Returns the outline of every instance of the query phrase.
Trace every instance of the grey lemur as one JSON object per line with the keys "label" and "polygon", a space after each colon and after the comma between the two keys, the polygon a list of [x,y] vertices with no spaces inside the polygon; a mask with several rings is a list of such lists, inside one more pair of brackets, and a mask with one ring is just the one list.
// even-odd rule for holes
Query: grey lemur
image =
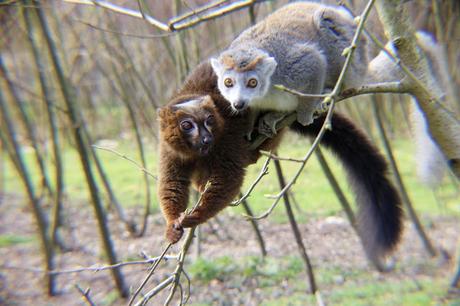
{"label": "grey lemur", "polygon": [[[257,160],[261,153],[250,149],[250,144],[245,137],[250,119],[249,113],[245,111],[235,113],[217,88],[217,77],[208,61],[194,68],[182,87],[159,112],[160,130],[160,163],[158,193],[161,208],[166,221],[166,238],[173,243],[177,242],[183,234],[183,228],[196,226],[211,218],[228,205],[238,193],[244,179],[246,167]],[[325,132],[320,144],[335,153],[345,168],[349,178],[348,182],[355,194],[359,209],[358,224],[367,255],[375,262],[393,250],[400,238],[402,230],[402,217],[401,202],[396,190],[387,176],[387,165],[385,160],[363,132],[349,120],[336,112],[332,117],[332,129]],[[309,137],[316,137],[325,121],[325,113],[317,118],[307,127],[296,122],[290,126],[291,130]],[[201,204],[190,214],[185,214],[189,195],[189,187],[192,183],[202,192],[208,180],[211,184],[203,195]],[[275,150],[284,133],[279,133],[272,139],[267,139],[259,149]]]}
{"label": "grey lemur", "polygon": [[[438,186],[442,181],[442,177],[448,168],[446,159],[436,143],[434,142],[429,133],[426,121],[423,113],[414,100],[412,106],[412,110],[410,115],[412,123],[412,129],[414,133],[416,144],[416,152],[415,156],[417,165],[417,174],[420,180],[425,184],[434,188]],[[443,92],[436,92],[437,96],[445,96],[448,91],[449,85],[449,74],[446,62],[441,56],[440,47],[429,33],[419,31],[416,34],[417,44],[424,53],[428,61],[430,71],[437,83],[437,87]],[[369,63],[368,74],[371,82],[378,82],[399,81],[404,78],[404,74],[394,61],[383,50]],[[392,54],[396,54],[394,47],[391,42],[385,46]]]}
{"label": "grey lemur", "polygon": [[[297,111],[297,121],[306,126],[312,122],[314,112],[320,99],[300,97],[274,89],[273,85],[277,84],[309,94],[320,94],[326,88],[331,88],[335,85],[346,58],[342,54],[343,50],[350,45],[356,28],[353,18],[350,14],[341,8],[310,2],[299,2],[284,6],[253,26],[242,32],[218,58],[211,59],[211,64],[218,77],[218,86],[221,93],[231,104],[235,111],[241,111],[247,108],[286,112]],[[357,46],[351,66],[346,75],[344,87],[353,87],[360,83],[366,72],[368,62],[366,48],[366,42],[363,37]],[[273,125],[268,120],[267,124],[273,129]]]}

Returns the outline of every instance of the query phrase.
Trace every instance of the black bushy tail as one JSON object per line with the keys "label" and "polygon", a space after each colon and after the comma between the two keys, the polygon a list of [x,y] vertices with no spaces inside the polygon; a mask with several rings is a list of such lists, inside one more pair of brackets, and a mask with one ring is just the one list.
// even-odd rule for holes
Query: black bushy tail
{"label": "black bushy tail", "polygon": [[[384,158],[363,132],[349,120],[340,114],[334,113],[332,117],[332,130],[327,130],[322,139],[321,144],[334,152],[343,164],[346,169],[351,187],[355,193],[359,209],[358,226],[363,243],[367,254],[373,262],[379,262],[382,257],[387,255],[394,249],[400,238],[403,226],[402,222],[403,212],[401,206],[401,201],[397,191],[387,177],[387,164]],[[314,137],[318,134],[325,120],[325,114],[315,120],[310,126],[303,126],[297,122],[290,126],[291,130],[303,135]]]}

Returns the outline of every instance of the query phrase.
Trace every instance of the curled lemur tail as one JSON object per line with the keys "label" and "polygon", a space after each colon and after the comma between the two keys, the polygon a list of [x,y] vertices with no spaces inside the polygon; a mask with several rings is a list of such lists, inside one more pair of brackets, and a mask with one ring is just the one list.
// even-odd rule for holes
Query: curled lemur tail
{"label": "curled lemur tail", "polygon": [[[327,130],[322,139],[321,144],[334,152],[340,160],[346,169],[351,187],[355,193],[359,209],[358,226],[366,253],[372,261],[378,261],[393,250],[400,238],[403,228],[402,219],[403,215],[400,198],[397,191],[387,177],[387,165],[385,160],[374,146],[363,133],[351,121],[339,114],[334,113],[332,119],[332,130]],[[303,126],[296,122],[290,126],[291,130],[303,135],[314,137],[318,134],[325,120],[325,115],[316,119],[310,126]]]}

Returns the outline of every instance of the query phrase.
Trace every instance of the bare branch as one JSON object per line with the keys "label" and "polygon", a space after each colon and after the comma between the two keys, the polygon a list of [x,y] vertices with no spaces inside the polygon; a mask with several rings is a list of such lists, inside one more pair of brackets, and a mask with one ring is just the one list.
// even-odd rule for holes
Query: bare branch
{"label": "bare branch", "polygon": [[262,154],[268,157],[269,157],[274,160],[286,161],[297,162],[297,163],[301,163],[304,161],[300,159],[298,159],[281,157],[270,152],[264,151],[260,151],[261,153]]}
{"label": "bare branch", "polygon": [[88,288],[85,290],[84,290],[77,284],[76,283],[75,287],[81,294],[83,298],[86,302],[87,304],[91,306],[95,306],[96,305],[91,299],[89,295],[90,292],[90,288]]}
{"label": "bare branch", "polygon": [[[174,284],[171,288],[171,290],[165,303],[165,305],[169,303],[173,296],[176,289],[179,284],[181,274],[183,271],[183,265],[185,258],[185,256],[191,244],[191,242],[194,236],[194,232],[196,227],[192,227],[188,233],[183,245],[182,246],[178,256],[178,263],[174,272],[172,276],[174,280],[168,281],[171,276],[169,278],[153,289],[138,302],[134,305],[145,305],[148,301],[150,299],[163,289],[169,284],[173,282]],[[160,256],[158,261],[153,265],[151,270],[145,278],[141,284],[134,293],[129,302],[129,306],[133,305],[134,301],[139,293],[145,286],[147,282],[154,273],[154,272],[162,258],[164,258],[167,251],[173,245],[170,242],[168,245]],[[186,211],[186,215],[193,213],[196,208],[201,204],[203,196],[210,186],[210,182],[207,182],[204,189],[201,193],[199,198],[190,211]]]}
{"label": "bare branch", "polygon": [[164,258],[166,253],[172,245],[172,243],[169,243],[166,247],[162,253],[159,257],[159,260],[158,260],[153,264],[151,269],[147,276],[146,276],[141,284],[136,290],[132,296],[130,300],[128,305],[131,306],[139,293],[146,284],[147,282],[154,273],[157,267],[161,260],[162,259]]}
{"label": "bare branch", "polygon": [[[76,268],[64,270],[57,270],[47,271],[42,269],[26,267],[17,266],[5,265],[0,266],[0,268],[4,269],[19,270],[28,272],[39,273],[46,273],[52,275],[65,274],[78,273],[90,271],[92,272],[96,272],[118,268],[123,266],[136,265],[152,264],[161,259],[159,257],[155,257],[153,258],[149,258],[145,260],[139,261],[132,261],[122,262],[112,265],[94,266],[88,267]],[[179,256],[164,256],[164,260],[177,260]]]}
{"label": "bare branch", "polygon": [[90,5],[100,7],[117,13],[144,20],[151,25],[165,32],[175,32],[190,28],[199,24],[200,23],[223,16],[227,14],[244,8],[252,6],[257,3],[267,1],[265,0],[241,0],[225,5],[220,5],[228,1],[220,1],[191,11],[182,15],[172,18],[168,23],[164,23],[156,19],[151,15],[146,13],[142,5],[139,5],[141,9],[139,11],[116,5],[108,1],[100,0],[62,0],[65,2],[76,4]]}
{"label": "bare branch", "polygon": [[107,1],[93,0],[62,0],[65,2],[76,4],[81,4],[97,6],[111,11],[125,15],[136,18],[143,19],[147,22],[153,26],[158,28],[169,33],[170,29],[167,24],[161,22],[149,15],[142,14],[141,12],[127,8],[122,7],[111,3]]}
{"label": "bare branch", "polygon": [[278,90],[284,91],[295,95],[300,97],[317,98],[324,98],[328,96],[328,94],[313,94],[303,93],[299,91],[283,86],[285,85],[278,84],[274,84],[273,87]]}
{"label": "bare branch", "polygon": [[231,203],[230,206],[237,206],[242,202],[247,199],[255,188],[258,183],[260,182],[263,177],[269,173],[268,170],[268,166],[272,157],[270,156],[269,156],[264,163],[264,164],[258,176],[254,181],[246,193],[239,199]]}
{"label": "bare branch", "polygon": [[172,275],[170,276],[151,290],[146,294],[144,295],[143,300],[135,304],[136,306],[138,305],[142,305],[145,303],[142,301],[146,300],[150,300],[152,298],[168,286],[174,282],[175,277],[176,276]]}
{"label": "bare branch", "polygon": [[132,163],[138,168],[142,171],[156,180],[158,180],[158,177],[153,174],[149,171],[136,162],[136,161],[129,157],[113,149],[94,145],[91,146],[97,149],[107,151],[115,154],[126,160],[130,161]]}
{"label": "bare branch", "polygon": [[164,37],[168,37],[176,35],[176,33],[172,33],[154,34],[142,35],[138,34],[128,33],[112,30],[100,27],[92,24],[88,22],[82,20],[74,19],[74,21],[81,23],[93,29],[113,34],[124,36],[137,38],[144,39],[160,38]]}
{"label": "bare branch", "polygon": [[[169,295],[164,304],[165,306],[169,305],[170,301],[171,301],[178,286],[180,281],[180,277],[183,271],[183,266],[185,259],[186,254],[190,246],[193,239],[194,233],[196,227],[194,227],[190,229],[190,230],[182,247],[179,257],[179,261],[177,266],[174,272],[174,277],[175,277],[173,286],[171,287]],[[181,305],[182,303],[182,298],[181,300]]]}

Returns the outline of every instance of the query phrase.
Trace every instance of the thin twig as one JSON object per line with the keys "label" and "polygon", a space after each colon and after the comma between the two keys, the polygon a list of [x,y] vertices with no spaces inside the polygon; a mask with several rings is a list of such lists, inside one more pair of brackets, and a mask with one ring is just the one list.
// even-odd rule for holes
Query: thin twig
{"label": "thin twig", "polygon": [[183,245],[179,256],[179,261],[173,275],[175,277],[173,285],[170,290],[170,292],[164,304],[165,306],[169,305],[170,301],[171,301],[178,286],[180,281],[180,277],[182,273],[186,254],[190,246],[194,236],[194,232],[196,227],[192,227],[189,232]]}
{"label": "thin twig", "polygon": [[316,98],[324,98],[328,96],[328,94],[313,94],[303,93],[299,91],[283,86],[285,85],[278,84],[273,85],[273,87],[278,90],[284,91],[301,97]]}
{"label": "thin twig", "polygon": [[174,282],[175,277],[173,276],[175,275],[171,275],[162,282],[155,287],[146,294],[144,296],[142,301],[135,304],[135,306],[144,304],[143,303],[140,303],[145,300],[149,300],[152,298],[167,287],[169,285]]}
{"label": "thin twig", "polygon": [[143,288],[146,284],[147,282],[154,273],[161,260],[162,259],[163,259],[166,253],[172,245],[172,243],[169,243],[166,247],[162,253],[159,257],[159,260],[158,260],[153,264],[151,269],[147,276],[146,276],[141,284],[136,290],[132,296],[130,300],[128,305],[131,306],[139,293]]}
{"label": "thin twig", "polygon": [[[0,266],[1,269],[5,269],[18,270],[35,273],[46,273],[52,275],[65,274],[78,273],[90,271],[92,272],[96,272],[118,268],[123,266],[136,265],[152,264],[161,259],[159,257],[155,257],[153,258],[149,258],[145,260],[141,261],[132,261],[122,262],[112,265],[94,266],[88,267],[76,268],[64,270],[57,270],[47,271],[42,269],[27,267],[14,266],[8,265],[4,265]],[[173,260],[178,259],[178,256],[164,256],[164,260]]]}
{"label": "thin twig", "polygon": [[[258,226],[257,221],[253,219],[249,219],[250,222],[253,228],[256,235],[256,237],[260,247],[263,258],[264,257],[268,254],[267,253],[264,240],[261,232]],[[254,216],[254,214],[251,209],[248,203],[247,204],[247,200],[243,200],[242,202],[242,206],[248,216]]]}
{"label": "thin twig", "polygon": [[142,171],[156,180],[158,180],[158,177],[153,174],[139,164],[134,160],[126,155],[119,152],[113,149],[94,145],[91,146],[97,149],[107,151],[115,154],[124,159],[129,161],[135,165],[138,169]]}
{"label": "thin twig", "polygon": [[242,202],[248,198],[256,186],[261,180],[264,176],[268,174],[268,166],[272,157],[268,156],[258,176],[253,182],[247,192],[239,199],[231,203],[230,206],[237,206]]}
{"label": "thin twig", "polygon": [[[172,297],[179,281],[184,259],[193,238],[193,234],[196,227],[192,227],[189,232],[178,256],[178,263],[175,271],[173,275],[174,277],[174,285],[171,290],[169,299],[169,295],[167,301]],[[134,301],[139,293],[145,286],[147,282],[154,273],[155,269],[157,268],[158,264],[165,255],[168,250],[172,245],[170,242],[168,245],[160,256],[158,261],[156,261],[148,275],[145,278],[141,284],[134,293],[129,302],[129,306],[133,305]],[[201,204],[204,194],[212,184],[208,181],[205,186],[204,190],[201,192],[200,196],[195,204],[190,211],[186,211],[186,215],[193,213],[196,208]],[[149,292],[150,294],[145,295],[140,301],[135,304],[136,306],[141,305],[145,305],[149,299],[158,293],[155,288]],[[163,286],[162,289],[163,289],[167,286]],[[159,286],[155,287],[158,288]]]}
{"label": "thin twig", "polygon": [[265,151],[261,150],[260,152],[261,154],[266,156],[269,157],[274,160],[287,161],[301,163],[304,161],[300,159],[298,159],[287,157],[281,157],[270,152]]}
{"label": "thin twig", "polygon": [[92,301],[90,295],[89,297],[90,289],[91,288],[86,288],[88,289],[84,290],[77,284],[76,283],[75,288],[81,293],[82,297],[88,305],[92,306],[96,306],[96,304]]}
{"label": "thin twig", "polygon": [[160,38],[173,36],[178,34],[174,32],[172,33],[152,34],[145,34],[145,35],[122,32],[114,30],[103,28],[82,20],[74,19],[73,21],[81,23],[89,27],[100,31],[118,35],[136,38],[145,39]]}
{"label": "thin twig", "polygon": [[143,15],[141,12],[127,8],[122,7],[111,3],[107,1],[91,0],[63,0],[66,2],[76,4],[94,5],[111,11],[132,17],[136,18],[143,19],[150,24],[164,31],[169,32],[170,28],[166,24],[159,21],[149,15]]}
{"label": "thin twig", "polygon": [[[203,7],[173,18],[167,23],[161,22],[143,10],[135,10],[116,5],[108,1],[100,0],[62,0],[65,2],[75,4],[91,5],[96,6],[124,15],[144,20],[151,25],[165,32],[175,32],[191,28],[205,21],[221,17],[227,14],[254,5],[255,3],[267,1],[265,0],[241,0],[230,3],[227,5],[216,6],[214,5],[210,5]],[[196,14],[199,13],[205,12],[202,14]]]}
{"label": "thin twig", "polygon": [[[294,237],[298,247],[299,253],[305,264],[310,288],[312,294],[315,294],[318,289],[316,283],[313,268],[310,261],[309,257],[304,244],[302,240],[302,237],[290,203],[289,194],[284,192],[283,197],[285,207]],[[282,169],[281,164],[279,160],[275,160],[274,163],[279,183],[282,189],[286,184]]]}

